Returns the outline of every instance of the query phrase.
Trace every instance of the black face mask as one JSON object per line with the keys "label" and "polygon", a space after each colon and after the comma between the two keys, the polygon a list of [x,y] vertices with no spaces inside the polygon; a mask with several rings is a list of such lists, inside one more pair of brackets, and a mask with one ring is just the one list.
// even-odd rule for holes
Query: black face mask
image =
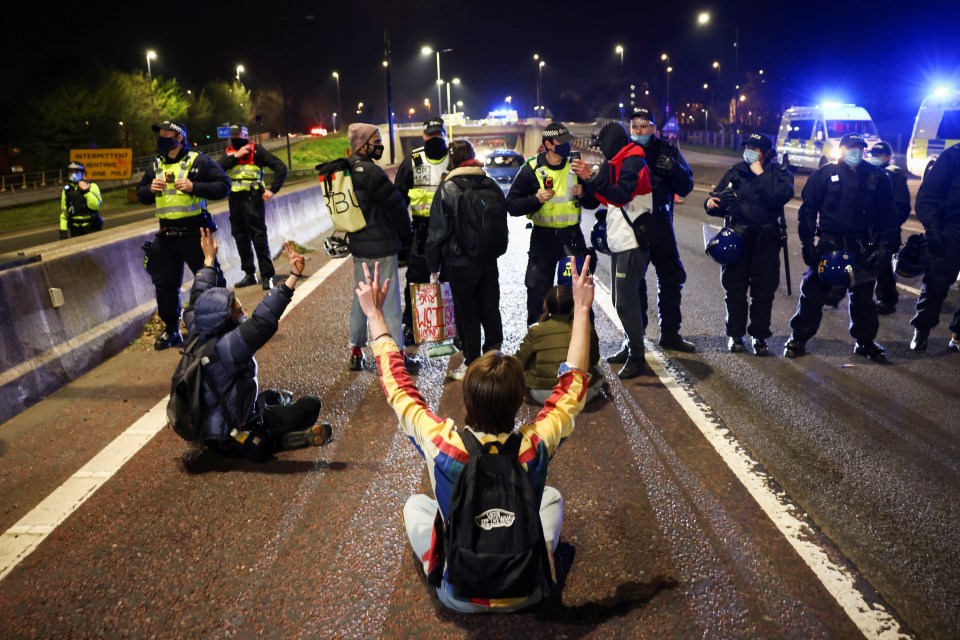
{"label": "black face mask", "polygon": [[571,150],[571,144],[569,143],[557,144],[553,151],[556,154],[565,159],[569,157]]}
{"label": "black face mask", "polygon": [[231,145],[234,150],[238,150],[242,147],[248,144],[248,140],[244,139],[236,138],[231,138]]}
{"label": "black face mask", "polygon": [[177,138],[158,137],[157,142],[157,151],[162,156],[166,156],[173,148],[177,146],[178,142]]}
{"label": "black face mask", "polygon": [[368,157],[373,160],[378,160],[382,158],[385,149],[384,145],[380,145],[368,144],[373,150],[369,153]]}
{"label": "black face mask", "polygon": [[429,138],[424,143],[424,151],[428,158],[435,160],[442,159],[447,153],[448,148],[446,142],[443,138]]}

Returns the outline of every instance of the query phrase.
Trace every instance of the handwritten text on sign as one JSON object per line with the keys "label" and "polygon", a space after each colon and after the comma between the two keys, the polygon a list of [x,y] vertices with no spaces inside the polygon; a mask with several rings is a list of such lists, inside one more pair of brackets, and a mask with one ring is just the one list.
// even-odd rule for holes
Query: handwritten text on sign
{"label": "handwritten text on sign", "polygon": [[428,283],[424,284],[411,284],[411,297],[414,307],[414,336],[417,343],[442,341],[456,336],[454,307],[449,283],[443,283],[437,284]]}

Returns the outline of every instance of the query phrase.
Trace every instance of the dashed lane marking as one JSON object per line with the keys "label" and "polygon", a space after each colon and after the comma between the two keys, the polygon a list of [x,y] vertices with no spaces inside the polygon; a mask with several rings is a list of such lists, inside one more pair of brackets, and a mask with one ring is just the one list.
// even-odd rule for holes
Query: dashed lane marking
{"label": "dashed lane marking", "polygon": [[[857,586],[858,577],[851,574],[848,569],[833,562],[825,551],[806,535],[806,523],[795,515],[804,513],[784,492],[772,490],[767,478],[756,472],[758,464],[737,441],[733,433],[717,419],[710,417],[714,412],[701,400],[696,399],[690,387],[674,376],[664,355],[647,339],[646,344],[647,362],[663,384],[785,538],[865,636],[872,639],[908,639],[912,637],[900,631],[899,623],[879,605],[868,603]],[[596,301],[617,328],[623,329],[608,289],[601,283],[596,284]]]}

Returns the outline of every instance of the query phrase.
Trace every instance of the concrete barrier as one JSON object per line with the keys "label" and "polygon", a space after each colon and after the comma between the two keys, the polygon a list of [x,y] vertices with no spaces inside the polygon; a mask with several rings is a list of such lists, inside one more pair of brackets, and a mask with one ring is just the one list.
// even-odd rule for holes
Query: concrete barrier
{"label": "concrete barrier", "polygon": [[[0,264],[0,386],[0,424],[130,345],[142,332],[146,322],[156,310],[155,289],[143,266],[143,243],[153,238],[158,224],[151,220],[58,243],[43,245]],[[266,205],[267,221],[272,256],[278,255],[286,238],[307,242],[333,228],[318,186],[309,184],[282,191]],[[211,212],[219,228],[220,259],[229,283],[242,277],[235,243],[232,239],[226,200],[211,205]],[[187,268],[184,292],[192,285],[192,276]]]}

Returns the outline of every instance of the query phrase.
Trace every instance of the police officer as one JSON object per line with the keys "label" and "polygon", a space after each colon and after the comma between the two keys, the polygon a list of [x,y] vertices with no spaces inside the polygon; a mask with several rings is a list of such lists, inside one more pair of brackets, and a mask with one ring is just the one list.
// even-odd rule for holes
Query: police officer
{"label": "police officer", "polygon": [[[155,204],[159,228],[154,241],[146,246],[148,271],[155,286],[159,317],[165,323],[165,331],[155,340],[154,349],[161,350],[181,345],[183,340],[180,330],[181,305],[180,300],[184,263],[195,273],[204,266],[204,254],[198,241],[201,227],[215,232],[217,228],[207,208],[206,199],[225,199],[230,191],[230,179],[215,160],[191,148],[186,127],[176,120],[153,125],[152,130],[157,133],[157,156],[153,165],[147,168],[137,188],[138,200],[144,204]],[[226,287],[219,264],[215,262],[217,286]]]}
{"label": "police officer", "polygon": [[[743,162],[736,163],[721,179],[705,204],[707,215],[724,216],[725,224],[741,237],[742,255],[738,262],[721,267],[721,283],[725,292],[726,318],[726,331],[729,352],[744,352],[744,334],[752,335],[752,346],[756,355],[764,355],[769,351],[767,341],[772,335],[770,328],[774,294],[779,285],[780,264],[779,253],[782,246],[780,221],[784,215],[783,206],[794,196],[794,180],[790,172],[772,160],[777,153],[769,136],[754,133],[744,143]],[[748,290],[752,302],[748,307]]]}
{"label": "police officer", "polygon": [[[656,124],[654,114],[646,108],[636,108],[630,118],[630,136],[632,141],[643,148],[652,173],[653,203],[653,218],[648,227],[650,242],[650,262],[653,266],[658,280],[658,301],[660,334],[659,346],[685,352],[695,352],[695,346],[681,336],[681,291],[686,278],[686,273],[679,255],[673,224],[675,196],[687,196],[693,189],[692,171],[677,147],[656,135]],[[640,295],[644,328],[648,323],[647,311],[648,307],[646,279],[640,281]],[[626,362],[627,355],[626,348],[606,359],[612,363]]]}
{"label": "police officer", "polygon": [[398,167],[395,183],[409,210],[412,222],[412,238],[407,259],[406,284],[404,291],[404,308],[402,317],[405,346],[413,345],[413,332],[412,309],[410,297],[410,285],[414,283],[420,284],[429,282],[430,274],[426,264],[425,250],[431,205],[438,187],[448,168],[448,152],[444,122],[440,117],[433,117],[424,122],[422,133],[424,144],[411,152]]}
{"label": "police officer", "polygon": [[[939,322],[939,315],[944,301],[960,270],[960,145],[955,145],[942,152],[922,182],[916,198],[916,215],[924,226],[929,262],[923,277],[921,291],[916,306],[916,312],[910,323],[916,328],[909,348],[915,351],[926,351],[929,333]],[[952,351],[960,351],[960,310],[957,310],[949,326],[952,336],[948,346]]]}
{"label": "police officer", "polygon": [[67,175],[68,181],[61,195],[61,207],[59,231],[60,241],[71,237],[81,236],[102,230],[103,222],[99,212],[102,204],[101,194],[97,183],[85,181],[85,166],[76,162],[71,162],[67,167]]}
{"label": "police officer", "polygon": [[[260,281],[264,290],[273,289],[275,272],[268,239],[265,216],[265,204],[280,190],[286,179],[288,169],[282,161],[262,146],[249,141],[247,127],[239,124],[230,128],[230,144],[218,162],[232,180],[229,202],[231,228],[245,276],[233,286],[240,287],[252,286],[258,283],[254,262],[254,250],[260,273]],[[265,188],[263,167],[269,168],[272,172],[270,188]]]}
{"label": "police officer", "polygon": [[849,132],[840,139],[840,159],[822,166],[811,175],[803,189],[798,226],[803,261],[809,268],[803,278],[797,311],[790,321],[792,333],[785,346],[784,356],[794,358],[805,355],[807,341],[817,333],[822,317],[822,310],[832,287],[820,279],[817,269],[827,252],[843,251],[852,257],[853,275],[847,288],[849,295],[850,334],[856,341],[854,353],[879,362],[885,361],[885,349],[874,341],[879,328],[877,309],[873,299],[874,282],[879,262],[893,244],[897,227],[891,181],[885,171],[863,161],[866,143],[861,135]]}
{"label": "police officer", "polygon": [[888,246],[888,253],[880,257],[875,292],[879,315],[887,315],[895,312],[899,296],[891,261],[892,253],[899,248],[901,241],[900,227],[908,220],[911,209],[910,195],[907,183],[907,174],[903,169],[892,163],[892,149],[889,143],[880,141],[873,146],[867,159],[870,163],[883,169],[887,172],[892,184],[895,210],[897,215],[897,228],[894,238],[894,243]]}
{"label": "police officer", "polygon": [[527,216],[532,222],[533,228],[531,233],[525,281],[527,292],[527,326],[537,323],[542,310],[543,301],[549,288],[553,286],[558,262],[561,258],[572,255],[582,258],[586,253],[586,243],[580,227],[581,207],[594,208],[600,206],[596,198],[583,190],[581,179],[574,174],[569,162],[572,135],[564,124],[551,121],[542,132],[543,152],[528,160],[516,175],[506,199],[507,212],[513,216]]}

